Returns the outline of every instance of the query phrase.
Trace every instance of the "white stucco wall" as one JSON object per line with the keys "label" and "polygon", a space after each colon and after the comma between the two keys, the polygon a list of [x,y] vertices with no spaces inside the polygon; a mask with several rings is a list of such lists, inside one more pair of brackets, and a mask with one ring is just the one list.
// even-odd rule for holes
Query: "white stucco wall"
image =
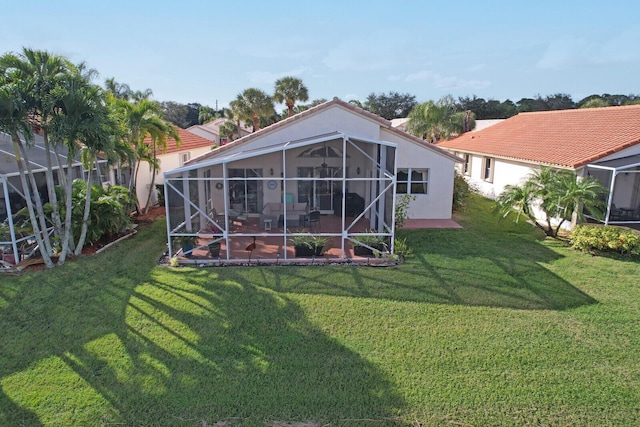
{"label": "white stucco wall", "polygon": [[[430,148],[388,130],[378,122],[339,105],[332,105],[326,109],[283,126],[238,147],[227,149],[222,156],[226,157],[235,153],[269,147],[284,143],[335,132],[343,133],[356,138],[385,141],[398,144],[397,155],[397,168],[429,168],[428,194],[416,194],[416,200],[411,203],[408,214],[410,218],[423,219],[451,219],[454,169],[454,160]],[[274,178],[279,178],[281,171],[281,153],[273,153],[258,159],[266,174],[270,167],[274,167]],[[360,153],[350,152],[347,162],[353,176],[358,165],[365,164],[361,169],[361,178],[369,176],[370,167]],[[318,166],[318,159],[306,159],[296,158],[296,163],[289,162],[287,176],[295,177],[297,166]],[[349,191],[358,193],[368,201],[365,181],[351,181],[349,185]],[[264,202],[281,200],[280,186],[275,190],[271,191],[264,185]],[[249,167],[255,167],[256,159],[248,159],[245,164]],[[294,188],[287,188],[287,193],[298,193],[294,183]],[[336,159],[327,159],[327,163],[333,166],[331,162]],[[290,153],[295,157],[297,153]],[[244,164],[239,161],[238,165]]]}
{"label": "white stucco wall", "polygon": [[[539,169],[537,166],[525,163],[496,158],[488,156],[476,155],[471,154],[470,169],[466,176],[463,172],[465,167],[463,163],[456,166],[459,172],[465,176],[468,182],[474,186],[483,195],[491,199],[495,199],[504,189],[508,185],[521,185],[533,171]],[[483,177],[484,173],[484,163],[486,157],[489,157],[493,163],[493,172],[492,179],[486,181]],[[456,153],[457,155],[464,159],[464,153]]]}
{"label": "white stucco wall", "polygon": [[454,169],[455,163],[452,159],[448,158],[417,143],[403,138],[395,134],[382,129],[380,138],[398,144],[397,157],[397,169],[412,168],[429,169],[428,194],[415,194],[415,200],[409,205],[408,217],[414,219],[450,219],[452,211]]}
{"label": "white stucco wall", "polygon": [[306,117],[302,120],[294,121],[252,141],[247,145],[242,145],[236,148],[232,148],[226,151],[225,156],[241,151],[263,148],[286,142],[293,141],[333,132],[338,132],[370,139],[378,139],[380,132],[378,123],[337,105],[334,105],[317,113]]}
{"label": "white stucco wall", "polygon": [[[160,166],[157,174],[155,177],[155,184],[164,184],[164,178],[163,173],[180,167],[180,158],[183,153],[189,153],[191,159],[211,151],[210,147],[203,147],[200,148],[158,155],[157,157],[160,162]],[[153,176],[148,163],[142,161],[138,174],[136,191],[139,203],[143,206],[146,202],[151,186]],[[152,197],[152,203],[156,201],[156,199]]]}

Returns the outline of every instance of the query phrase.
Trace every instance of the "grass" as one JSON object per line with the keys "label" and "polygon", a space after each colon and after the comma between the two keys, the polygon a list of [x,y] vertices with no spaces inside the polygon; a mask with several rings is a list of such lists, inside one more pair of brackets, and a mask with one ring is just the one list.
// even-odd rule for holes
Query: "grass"
{"label": "grass", "polygon": [[335,267],[186,268],[172,269],[156,265],[164,246],[164,224],[157,223],[99,256],[76,260],[52,271],[0,278],[0,425],[33,426],[102,425],[189,426],[284,425],[285,421],[311,426],[452,425],[637,425],[640,421],[640,264],[637,259],[596,257],[572,251],[559,242],[546,240],[528,225],[497,221],[490,213],[488,201],[475,197],[459,230],[426,230],[403,232],[413,251],[405,264],[395,268]]}

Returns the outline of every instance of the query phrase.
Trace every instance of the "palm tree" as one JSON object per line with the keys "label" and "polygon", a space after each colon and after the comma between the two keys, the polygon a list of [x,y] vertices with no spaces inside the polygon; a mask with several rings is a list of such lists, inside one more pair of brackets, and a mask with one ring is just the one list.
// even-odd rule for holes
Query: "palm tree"
{"label": "palm tree", "polygon": [[253,133],[260,129],[260,117],[269,117],[275,113],[272,98],[263,91],[255,88],[244,89],[242,93],[238,95],[235,101],[230,104],[232,109],[236,109],[239,119],[253,124]]}
{"label": "palm tree", "polygon": [[198,115],[198,120],[199,124],[203,124],[215,119],[219,117],[218,113],[212,108],[207,106],[202,106],[199,108]]}
{"label": "palm tree", "polygon": [[[565,221],[570,219],[574,227],[578,220],[584,218],[583,209],[594,215],[601,213],[601,209],[604,205],[603,196],[607,192],[596,179],[589,177],[578,178],[575,172],[565,171],[558,171],[548,167],[544,167],[530,175],[521,186],[507,186],[497,199],[495,208],[504,216],[515,210],[518,214],[515,220],[517,222],[521,215],[525,217],[551,237],[557,237],[560,230]],[[539,221],[535,213],[536,208],[541,210],[544,215],[543,224]],[[558,224],[553,225],[554,218]]]}
{"label": "palm tree", "polygon": [[[25,151],[20,136],[21,134],[27,142],[33,139],[32,127],[29,118],[28,103],[24,96],[25,92],[18,82],[8,80],[4,73],[0,73],[0,130],[10,134],[13,144],[21,183],[24,194],[28,212],[36,241],[40,248],[45,248],[45,239],[46,231],[42,232],[36,214],[31,195],[32,191],[27,180],[27,172],[26,167],[28,160],[21,155]],[[41,250],[43,261],[48,268],[53,268],[54,264],[48,251]],[[18,250],[14,246],[14,251]]]}
{"label": "palm tree", "polygon": [[128,84],[124,83],[119,83],[113,78],[109,78],[105,80],[105,88],[115,96],[116,98],[126,100],[126,101],[130,100],[133,95],[133,92]]}
{"label": "palm tree", "polygon": [[[50,52],[23,48],[22,53],[4,55],[0,60],[0,68],[7,76],[20,81],[24,91],[33,124],[43,132],[45,151],[46,166],[45,175],[49,200],[53,208],[52,219],[55,232],[59,235],[63,233],[61,221],[57,209],[58,203],[52,169],[51,151],[57,152],[57,146],[61,141],[49,141],[49,125],[52,116],[56,115],[56,92],[66,79],[73,74],[79,72],[77,68],[64,57],[48,53]],[[36,210],[43,230],[47,228],[45,217],[39,192],[35,191],[34,197]],[[64,179],[61,166],[60,157],[57,155],[58,177],[61,183]],[[44,236],[45,250],[51,253],[52,249],[48,236]]]}
{"label": "palm tree", "polygon": [[146,99],[135,102],[130,102],[122,100],[117,101],[119,119],[125,131],[124,137],[127,143],[132,147],[134,155],[133,163],[129,163],[130,174],[131,176],[128,187],[135,201],[135,207],[139,212],[139,204],[135,198],[136,192],[136,183],[137,171],[139,167],[140,159],[137,155],[139,148],[143,143],[144,139],[148,136],[150,128],[158,129],[156,125],[161,118],[162,112],[159,104],[153,101]]}
{"label": "palm tree", "polygon": [[219,134],[221,138],[223,134],[225,137],[226,135],[228,142],[232,142],[234,138],[234,134],[239,134],[238,128],[237,124],[230,120],[226,120],[219,128]]}
{"label": "palm tree", "polygon": [[[90,210],[93,173],[91,173],[94,165],[99,173],[97,158],[99,152],[110,153],[114,146],[114,136],[116,124],[106,103],[101,89],[96,85],[90,83],[86,75],[75,75],[67,80],[60,91],[57,103],[59,112],[52,118],[51,129],[53,134],[66,145],[69,154],[67,162],[67,176],[64,184],[65,206],[65,213],[64,236],[62,236],[62,248],[58,263],[60,265],[65,262],[65,258],[73,249],[76,256],[81,254],[87,232]],[[79,236],[73,235],[72,213],[73,193],[72,185],[73,181],[71,172],[73,160],[79,149],[78,143],[83,143],[83,158],[85,162],[85,169],[89,170],[83,218]]]}
{"label": "palm tree", "polygon": [[140,213],[140,205],[136,197],[137,179],[140,163],[147,160],[139,156],[145,152],[145,138],[151,138],[153,148],[149,157],[154,158],[154,151],[159,147],[166,147],[166,137],[173,137],[178,145],[181,141],[175,127],[162,119],[162,110],[160,104],[144,97],[134,102],[115,99],[117,110],[117,116],[124,131],[123,138],[132,149],[133,157],[129,164],[129,168],[131,172],[131,178],[129,184],[129,189],[135,202],[135,210]]}
{"label": "palm tree", "polygon": [[[151,140],[151,145],[149,146],[150,156],[141,157],[141,160],[148,162],[151,169],[152,179],[150,186],[151,191],[149,191],[146,202],[143,209],[143,213],[146,214],[150,208],[151,202],[152,192],[155,187],[155,179],[161,163],[157,157],[157,150],[165,151],[167,146],[167,137],[171,137],[175,140],[176,146],[180,146],[181,140],[177,127],[170,123],[158,119],[153,128],[149,128],[148,133]],[[143,144],[139,147],[148,146]]]}
{"label": "palm tree", "polygon": [[442,139],[448,139],[454,135],[464,133],[466,127],[474,128],[475,117],[471,114],[469,118],[470,122],[465,126],[467,118],[467,112],[456,112],[455,102],[451,96],[446,96],[436,102],[428,101],[413,108],[408,117],[407,132],[413,135],[427,140],[431,142],[436,142]]}
{"label": "palm tree", "polygon": [[606,205],[604,196],[606,195],[607,191],[598,180],[590,176],[578,178],[575,173],[566,173],[558,175],[557,179],[560,180],[560,186],[562,189],[562,195],[560,201],[562,208],[563,218],[570,219],[572,230],[577,225],[578,221],[583,221],[585,211],[591,215],[596,216],[601,216]]}
{"label": "palm tree", "polygon": [[279,103],[284,103],[288,109],[288,117],[293,116],[295,103],[297,101],[307,102],[308,98],[308,88],[303,84],[302,80],[294,77],[283,77],[275,82],[274,100]]}

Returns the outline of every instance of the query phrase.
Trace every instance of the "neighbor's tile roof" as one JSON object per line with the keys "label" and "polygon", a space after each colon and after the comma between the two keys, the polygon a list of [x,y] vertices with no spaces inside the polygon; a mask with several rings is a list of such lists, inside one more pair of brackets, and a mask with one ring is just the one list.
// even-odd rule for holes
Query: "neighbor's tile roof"
{"label": "neighbor's tile roof", "polygon": [[[180,147],[178,147],[174,138],[167,138],[167,149],[160,154],[165,154],[177,152],[185,152],[193,149],[205,147],[213,147],[215,144],[211,141],[190,132],[184,129],[177,128],[181,141]],[[146,138],[143,142],[150,145],[152,142],[151,138]]]}
{"label": "neighbor's tile roof", "polygon": [[522,113],[481,131],[464,134],[450,141],[441,141],[436,145],[447,149],[564,167],[577,168],[634,145],[640,143],[640,105],[628,106]]}
{"label": "neighbor's tile roof", "polygon": [[207,159],[216,157],[230,149],[238,147],[291,124],[295,123],[334,105],[338,105],[361,115],[380,124],[381,127],[404,138],[408,139],[423,145],[429,149],[458,162],[462,160],[445,150],[396,128],[392,127],[391,121],[385,119],[375,114],[365,110],[350,103],[343,101],[336,97],[324,103],[317,105],[290,117],[284,119],[250,134],[228,143],[187,162],[186,165],[197,163]]}

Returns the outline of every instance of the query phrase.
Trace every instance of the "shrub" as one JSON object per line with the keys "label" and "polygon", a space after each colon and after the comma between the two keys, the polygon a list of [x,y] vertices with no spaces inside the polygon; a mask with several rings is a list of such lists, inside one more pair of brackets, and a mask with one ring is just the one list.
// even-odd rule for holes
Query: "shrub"
{"label": "shrub", "polygon": [[411,249],[407,243],[406,238],[402,239],[398,238],[394,238],[394,253],[403,259],[407,257],[407,256],[411,254]]}
{"label": "shrub", "polygon": [[466,180],[461,173],[456,170],[455,172],[454,179],[453,204],[453,211],[457,212],[463,209],[466,205],[468,201],[470,194],[476,190],[466,181]]}
{"label": "shrub", "polygon": [[395,209],[395,228],[397,229],[403,227],[408,217],[408,207],[412,201],[416,200],[416,196],[412,195],[405,194],[396,198],[396,202]]}
{"label": "shrub", "polygon": [[600,226],[578,225],[571,234],[570,240],[573,248],[586,252],[617,252],[622,254],[635,255],[640,255],[640,234],[632,230],[611,226]]}
{"label": "shrub", "polygon": [[323,248],[328,240],[328,238],[311,234],[306,230],[304,229],[299,231],[299,235],[292,236],[288,239],[293,246],[301,247],[305,247],[310,249]]}

